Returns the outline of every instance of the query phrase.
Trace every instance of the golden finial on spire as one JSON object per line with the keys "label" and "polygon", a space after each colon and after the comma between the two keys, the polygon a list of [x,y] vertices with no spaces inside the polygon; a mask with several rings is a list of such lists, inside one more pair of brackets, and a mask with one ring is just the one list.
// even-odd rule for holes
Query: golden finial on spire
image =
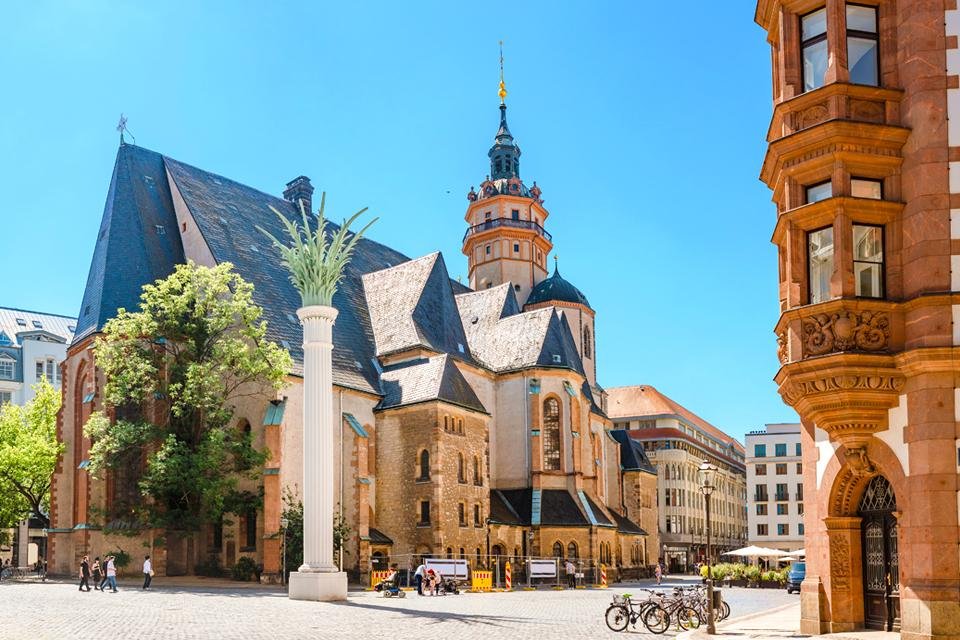
{"label": "golden finial on spire", "polygon": [[499,89],[498,94],[501,100],[501,104],[505,104],[505,99],[507,95],[507,91],[505,87],[504,77],[503,72],[503,55],[502,50],[503,40],[499,41],[500,49],[500,76]]}

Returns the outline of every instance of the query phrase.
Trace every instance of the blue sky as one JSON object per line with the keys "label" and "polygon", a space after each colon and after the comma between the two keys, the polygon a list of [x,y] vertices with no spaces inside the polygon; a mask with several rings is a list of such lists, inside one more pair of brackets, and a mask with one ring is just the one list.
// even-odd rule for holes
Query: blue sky
{"label": "blue sky", "polygon": [[771,107],[769,53],[762,30],[753,23],[753,1],[696,4],[683,9],[669,3],[432,3],[164,2],[160,3],[34,2],[8,6],[0,30],[5,97],[0,103],[0,192],[4,232],[2,305],[70,314],[78,311],[118,142],[115,124],[123,111],[138,144],[279,195],[285,182],[303,173],[328,194],[328,213],[338,219],[366,205],[380,218],[371,235],[414,257],[441,249],[453,276],[467,273],[461,247],[467,191],[488,173],[486,153],[498,125],[497,41],[504,40],[510,128],[523,150],[522,178],[541,185],[562,274],[583,290],[596,310],[599,374],[602,385],[651,384],[736,437],[767,422],[794,420],[771,380],[777,369],[773,332],[778,310],[776,251],[769,241],[775,214],[767,188],[757,179]]}

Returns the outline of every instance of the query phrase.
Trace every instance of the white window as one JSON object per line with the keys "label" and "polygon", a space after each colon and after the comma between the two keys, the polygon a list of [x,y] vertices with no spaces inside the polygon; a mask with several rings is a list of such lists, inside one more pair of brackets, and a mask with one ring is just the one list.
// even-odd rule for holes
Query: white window
{"label": "white window", "polygon": [[0,379],[12,380],[14,377],[14,370],[15,360],[8,358],[0,358]]}
{"label": "white window", "polygon": [[803,91],[809,91],[824,85],[826,72],[828,64],[827,22],[826,9],[823,8],[801,17],[801,35]]}
{"label": "white window", "polygon": [[4,404],[12,402],[12,392],[8,391],[0,391],[0,407]]}
{"label": "white window", "polygon": [[810,303],[816,303],[823,302],[831,298],[830,289],[830,282],[834,268],[834,254],[833,231],[831,226],[808,234],[808,249],[809,299]]}
{"label": "white window", "polygon": [[884,269],[883,250],[883,226],[853,224],[854,258],[855,294],[862,297],[879,298],[883,297],[883,273]]}
{"label": "white window", "polygon": [[36,381],[38,382],[45,377],[50,384],[54,384],[55,378],[56,362],[51,358],[47,358],[49,359],[36,361],[35,376]]}
{"label": "white window", "polygon": [[44,376],[44,361],[40,360],[36,362],[35,373],[35,379],[38,383]]}

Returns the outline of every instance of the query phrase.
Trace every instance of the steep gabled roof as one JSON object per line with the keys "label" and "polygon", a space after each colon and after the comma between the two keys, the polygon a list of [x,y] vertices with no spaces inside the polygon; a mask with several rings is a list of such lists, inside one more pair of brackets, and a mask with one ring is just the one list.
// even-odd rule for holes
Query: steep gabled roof
{"label": "steep gabled roof", "polygon": [[641,443],[631,438],[627,430],[621,429],[613,429],[608,432],[611,437],[620,445],[621,463],[622,469],[626,471],[635,471],[637,470],[655,474],[657,473],[656,468],[650,461],[645,452]]}
{"label": "steep gabled roof", "polygon": [[378,355],[385,355],[419,347],[423,347],[441,353],[446,353],[467,361],[472,361],[467,338],[461,323],[450,280],[442,256],[437,252],[387,269],[365,274],[362,279]]}
{"label": "steep gabled roof", "polygon": [[77,341],[98,330],[121,308],[132,310],[138,308],[142,285],[169,276],[176,264],[185,262],[162,155],[125,143],[119,148],[90,268],[74,336]]}
{"label": "steep gabled roof", "polygon": [[377,408],[386,409],[437,400],[464,407],[472,410],[486,413],[486,409],[448,354],[428,358],[422,358],[404,362],[384,369],[380,377],[384,396]]}
{"label": "steep gabled roof", "polygon": [[461,320],[473,355],[477,360],[495,371],[507,371],[531,367],[562,367],[584,374],[583,367],[567,320],[552,307],[543,308],[521,313],[511,285],[506,283],[486,290],[467,293],[456,296]]}

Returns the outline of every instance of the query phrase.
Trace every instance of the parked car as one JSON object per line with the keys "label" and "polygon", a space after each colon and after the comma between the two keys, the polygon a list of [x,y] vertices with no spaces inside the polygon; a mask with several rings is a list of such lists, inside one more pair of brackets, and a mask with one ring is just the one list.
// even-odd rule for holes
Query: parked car
{"label": "parked car", "polygon": [[786,589],[787,593],[800,592],[801,583],[805,577],[805,562],[793,562],[787,574]]}

